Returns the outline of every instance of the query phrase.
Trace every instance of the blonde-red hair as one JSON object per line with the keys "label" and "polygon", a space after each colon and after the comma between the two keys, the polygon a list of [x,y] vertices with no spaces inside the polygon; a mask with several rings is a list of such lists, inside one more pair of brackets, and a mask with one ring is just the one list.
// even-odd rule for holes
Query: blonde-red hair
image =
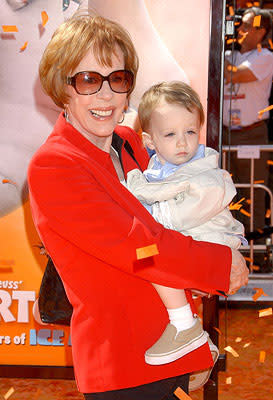
{"label": "blonde-red hair", "polygon": [[[76,15],[61,24],[55,32],[45,50],[40,63],[39,70],[40,80],[45,91],[53,100],[57,106],[64,108],[69,101],[69,97],[66,91],[66,78],[73,72],[87,52],[92,48],[95,57],[99,64],[106,66],[112,66],[112,58],[115,53],[115,48],[119,47],[123,53],[125,65],[124,68],[131,71],[136,76],[138,69],[138,57],[131,39],[128,33],[120,24],[102,17],[86,15]],[[135,80],[131,91],[132,92],[135,84]]]}

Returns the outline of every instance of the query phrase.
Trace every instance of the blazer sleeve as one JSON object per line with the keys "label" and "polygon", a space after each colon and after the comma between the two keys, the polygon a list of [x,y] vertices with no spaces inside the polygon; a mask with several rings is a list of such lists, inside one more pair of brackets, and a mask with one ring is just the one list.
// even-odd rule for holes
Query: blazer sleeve
{"label": "blazer sleeve", "polygon": [[[51,160],[42,161],[36,158],[30,165],[28,173],[31,205],[34,221],[42,240],[45,232],[48,228],[81,251],[86,253],[113,267],[151,282],[175,288],[197,288],[207,292],[214,293],[218,290],[227,291],[229,287],[229,279],[231,263],[231,252],[228,247],[217,244],[193,241],[191,237],[186,237],[175,231],[166,229],[158,223],[147,213],[148,223],[143,216],[143,207],[126,188],[122,189],[129,194],[125,202],[137,202],[141,210],[140,214],[130,212],[105,191],[92,175],[74,160],[64,157],[52,157]],[[156,244],[159,254],[144,259],[138,260],[136,256],[136,249]],[[77,271],[73,271],[76,280]]]}

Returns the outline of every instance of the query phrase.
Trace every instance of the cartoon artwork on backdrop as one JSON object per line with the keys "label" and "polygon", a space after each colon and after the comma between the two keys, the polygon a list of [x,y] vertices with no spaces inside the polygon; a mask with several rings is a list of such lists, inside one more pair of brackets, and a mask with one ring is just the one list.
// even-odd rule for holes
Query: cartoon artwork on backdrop
{"label": "cartoon artwork on backdrop", "polygon": [[[136,112],[140,98],[145,90],[153,84],[163,80],[181,80],[191,84],[194,89],[199,93],[202,103],[206,104],[207,90],[210,6],[210,0],[196,0],[194,6],[186,0],[172,0],[172,8],[168,0],[142,0],[115,0],[115,8],[112,0],[49,0],[2,0],[0,4],[1,27],[0,46],[1,52],[4,56],[0,66],[0,113],[1,125],[0,148],[0,342],[1,349],[0,364],[49,365],[72,365],[71,352],[68,327],[41,325],[33,315],[33,305],[37,297],[43,272],[47,261],[46,257],[40,254],[40,240],[33,225],[29,208],[26,180],[28,163],[34,152],[47,138],[61,110],[43,93],[38,76],[38,65],[44,50],[57,26],[79,9],[91,9],[95,12],[121,23],[130,33],[140,59],[140,66],[135,89],[130,99],[130,103],[125,115],[124,125],[128,125],[139,131],[139,125]],[[205,131],[202,137],[205,142]]]}

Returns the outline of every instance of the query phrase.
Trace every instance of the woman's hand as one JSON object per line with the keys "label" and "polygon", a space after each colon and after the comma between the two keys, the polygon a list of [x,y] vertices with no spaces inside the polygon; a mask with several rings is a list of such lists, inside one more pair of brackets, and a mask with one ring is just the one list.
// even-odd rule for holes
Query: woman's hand
{"label": "woman's hand", "polygon": [[247,285],[248,281],[249,270],[248,269],[245,260],[242,255],[238,250],[233,250],[232,248],[232,263],[230,277],[230,285],[229,289],[228,294],[233,294],[242,286]]}

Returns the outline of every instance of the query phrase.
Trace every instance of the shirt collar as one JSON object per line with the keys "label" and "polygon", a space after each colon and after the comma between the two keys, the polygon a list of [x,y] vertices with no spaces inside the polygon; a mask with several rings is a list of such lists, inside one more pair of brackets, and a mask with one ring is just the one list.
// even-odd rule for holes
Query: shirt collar
{"label": "shirt collar", "polygon": [[179,168],[192,162],[204,157],[205,153],[205,147],[203,144],[199,144],[196,152],[194,156],[188,161],[182,164],[178,165],[177,165],[167,162],[163,165],[161,163],[158,158],[156,154],[152,156],[153,162],[154,162],[152,168],[148,169],[144,171],[144,175],[148,181],[156,181],[165,179],[167,177],[173,173]]}

